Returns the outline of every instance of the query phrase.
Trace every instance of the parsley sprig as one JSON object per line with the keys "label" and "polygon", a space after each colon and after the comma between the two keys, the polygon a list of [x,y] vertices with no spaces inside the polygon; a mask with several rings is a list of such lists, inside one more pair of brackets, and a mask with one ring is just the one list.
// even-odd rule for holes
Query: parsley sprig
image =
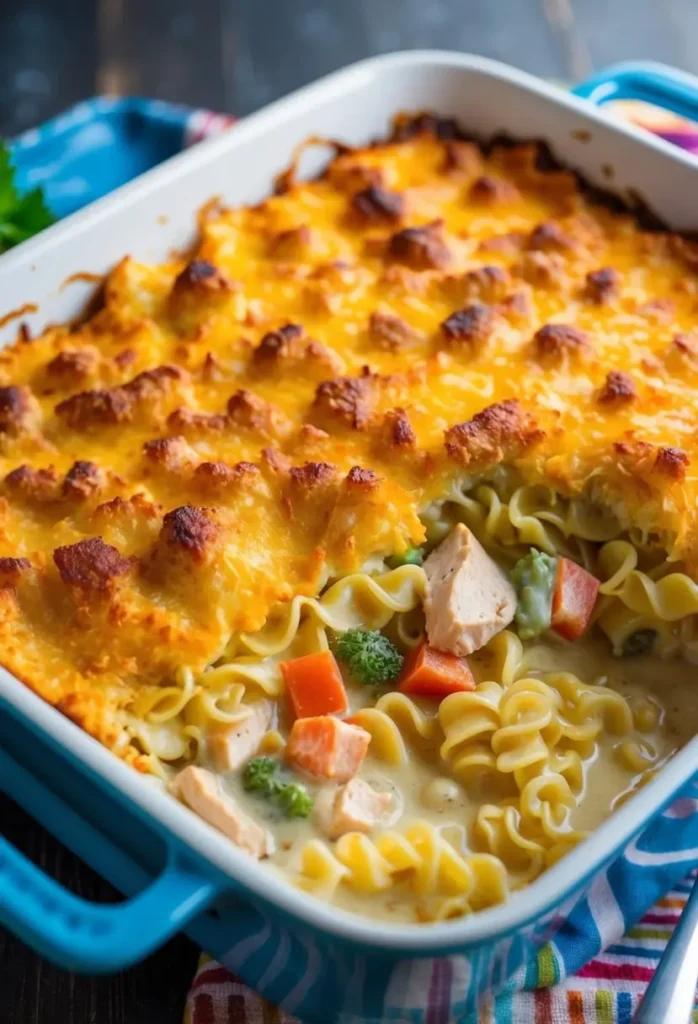
{"label": "parsley sprig", "polygon": [[37,188],[23,194],[18,192],[15,182],[16,172],[12,164],[8,146],[0,140],[0,253],[26,240],[52,224],[55,219],[48,207],[41,189]]}

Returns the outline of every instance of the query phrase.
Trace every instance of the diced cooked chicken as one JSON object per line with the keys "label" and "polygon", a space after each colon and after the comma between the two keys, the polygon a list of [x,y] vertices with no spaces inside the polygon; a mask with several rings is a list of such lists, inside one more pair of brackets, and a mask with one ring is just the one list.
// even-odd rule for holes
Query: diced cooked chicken
{"label": "diced cooked chicken", "polygon": [[517,601],[515,589],[502,571],[488,555],[470,530],[463,524],[458,524],[438,548],[431,553],[424,564],[428,585],[425,603],[426,630],[431,645],[441,650],[463,657],[479,649],[513,620]]}
{"label": "diced cooked chicken", "polygon": [[391,795],[387,793],[379,793],[361,779],[355,778],[337,789],[329,788],[323,789],[316,800],[315,817],[319,826],[329,839],[336,839],[350,831],[370,832],[378,823],[391,804]]}
{"label": "diced cooked chicken", "polygon": [[286,748],[286,759],[290,764],[316,776],[323,776],[338,782],[348,782],[358,771],[370,743],[370,734],[364,729],[344,722],[330,715],[298,719],[294,722]]}
{"label": "diced cooked chicken", "polygon": [[274,852],[274,843],[271,834],[255,822],[240,809],[232,797],[223,791],[220,780],[212,773],[204,769],[190,765],[182,770],[175,778],[172,785],[173,792],[192,810],[200,817],[225,835],[239,847],[257,859],[269,856]]}
{"label": "diced cooked chicken", "polygon": [[263,736],[270,726],[272,719],[272,704],[268,701],[262,700],[245,709],[236,721],[210,735],[208,741],[208,749],[216,769],[221,772],[229,772],[239,768],[256,753]]}

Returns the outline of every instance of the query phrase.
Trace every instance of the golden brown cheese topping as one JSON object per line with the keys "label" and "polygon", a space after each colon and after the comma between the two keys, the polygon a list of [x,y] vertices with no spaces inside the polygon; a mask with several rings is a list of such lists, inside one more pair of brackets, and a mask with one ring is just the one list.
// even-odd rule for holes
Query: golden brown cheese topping
{"label": "golden brown cheese topping", "polygon": [[285,191],[252,208],[207,210],[194,256],[152,268],[124,258],[105,282],[103,307],[80,326],[58,326],[0,353],[0,613],[4,664],[136,764],[146,764],[121,730],[120,715],[145,684],[166,685],[184,667],[198,671],[218,658],[233,635],[260,629],[273,606],[298,594],[315,595],[326,581],[424,541],[419,512],[445,495],[453,481],[481,476],[502,462],[515,465],[525,482],[547,482],[565,496],[587,496],[656,535],[689,572],[698,573],[698,426],[691,395],[698,384],[696,252],[678,236],[643,231],[632,217],[595,202],[569,171],[538,169],[536,145],[496,146],[485,152],[438,122],[424,118],[399,126],[394,140],[364,150],[341,150],[318,181],[296,183],[287,175]]}

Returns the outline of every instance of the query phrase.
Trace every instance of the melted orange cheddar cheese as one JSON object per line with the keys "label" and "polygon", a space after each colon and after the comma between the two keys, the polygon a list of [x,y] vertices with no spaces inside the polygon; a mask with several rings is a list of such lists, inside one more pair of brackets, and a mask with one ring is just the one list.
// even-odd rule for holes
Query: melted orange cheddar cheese
{"label": "melted orange cheddar cheese", "polygon": [[197,671],[215,662],[236,632],[259,630],[274,606],[424,540],[419,513],[454,484],[480,479],[499,464],[514,465],[524,481],[546,483],[561,494],[611,508],[621,521],[658,535],[671,556],[698,575],[696,390],[698,359],[696,251],[677,235],[643,231],[633,217],[596,202],[569,171],[539,169],[537,145],[480,147],[459,137],[453,125],[424,118],[399,121],[393,140],[362,150],[341,149],[318,180],[297,183],[289,174],[282,191],[257,206],[228,210],[210,205],[201,217],[201,240],[192,258],[152,267],[125,258],[105,280],[101,309],[79,325],[55,327],[0,354],[0,642],[2,663],[132,763],[147,769],[147,760],[123,729],[123,717],[142,685],[166,685],[185,667]]}

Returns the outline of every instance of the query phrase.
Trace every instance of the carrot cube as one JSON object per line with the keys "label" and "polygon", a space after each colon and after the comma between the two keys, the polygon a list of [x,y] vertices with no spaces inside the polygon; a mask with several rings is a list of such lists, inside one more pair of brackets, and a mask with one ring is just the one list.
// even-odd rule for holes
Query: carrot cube
{"label": "carrot cube", "polygon": [[412,650],[405,659],[402,672],[398,681],[398,689],[405,694],[442,699],[452,693],[474,690],[476,684],[465,658],[441,651],[424,642]]}
{"label": "carrot cube", "polygon": [[321,776],[339,782],[346,782],[356,774],[366,754],[371,738],[368,731],[330,716],[319,716],[295,720],[288,739],[285,755],[290,764],[316,776]]}
{"label": "carrot cube", "polygon": [[295,718],[306,718],[334,713],[344,713],[348,708],[347,695],[339,667],[331,651],[325,650],[288,661],[280,663],[280,668]]}
{"label": "carrot cube", "polygon": [[551,626],[560,635],[570,640],[577,640],[585,633],[594,609],[600,585],[598,580],[584,569],[571,560],[560,557],[558,561],[556,580],[553,596]]}

